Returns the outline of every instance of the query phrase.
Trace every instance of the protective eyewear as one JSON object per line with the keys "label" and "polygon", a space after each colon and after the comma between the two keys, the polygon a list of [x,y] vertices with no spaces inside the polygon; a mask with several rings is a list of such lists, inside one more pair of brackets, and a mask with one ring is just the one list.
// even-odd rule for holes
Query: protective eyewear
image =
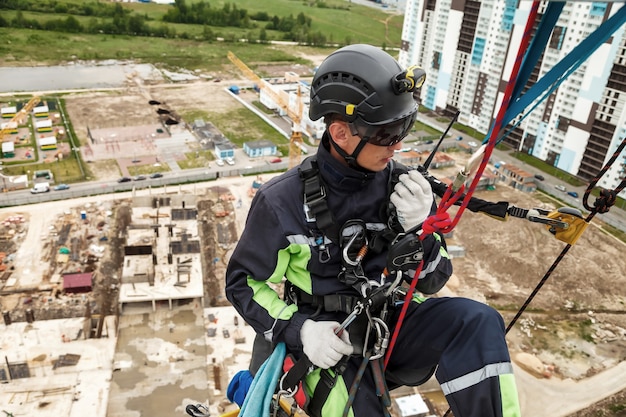
{"label": "protective eyewear", "polygon": [[392,146],[402,141],[408,134],[416,119],[417,112],[414,112],[403,118],[393,122],[381,125],[372,125],[366,124],[358,119],[350,123],[352,134],[358,136],[369,143],[378,146]]}

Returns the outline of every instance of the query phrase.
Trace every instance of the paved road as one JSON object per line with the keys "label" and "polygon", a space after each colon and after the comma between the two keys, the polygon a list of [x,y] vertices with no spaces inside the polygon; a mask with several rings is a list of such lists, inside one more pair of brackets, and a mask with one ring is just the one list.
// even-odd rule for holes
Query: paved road
{"label": "paved road", "polygon": [[353,3],[373,8],[379,10],[392,13],[402,13],[394,5],[390,5],[381,3],[376,3],[375,1],[365,0],[345,0],[349,3]]}
{"label": "paved road", "polygon": [[524,416],[535,416],[566,417],[575,412],[584,409],[605,398],[626,389],[626,362],[622,362],[617,365],[582,381],[577,382],[569,379],[564,380],[554,379],[538,379],[516,367],[515,371],[521,406]]}
{"label": "paved road", "polygon": [[[283,158],[283,162],[278,164],[270,164],[268,158],[249,158],[240,148],[237,152],[236,162],[234,166],[219,167],[213,163],[210,167],[166,173],[163,178],[138,182],[119,184],[113,181],[105,181],[77,184],[73,184],[69,190],[32,195],[28,190],[14,191],[0,195],[0,206],[11,206],[37,203],[45,201],[80,197],[90,195],[111,193],[128,190],[162,186],[186,182],[203,181],[217,178],[250,174],[258,174],[268,171],[288,168],[288,157]],[[572,206],[580,209],[585,213],[581,198],[574,198],[556,190],[553,186],[562,185],[571,190],[576,190],[581,197],[586,187],[572,187],[560,180],[541,172],[537,169],[522,162],[506,152],[494,149],[492,155],[492,160],[514,164],[533,174],[541,173],[546,179],[542,182],[538,182],[538,187]],[[626,212],[614,206],[609,213],[596,215],[598,219],[604,221],[621,230],[626,231]],[[287,138],[290,130],[290,124],[281,118],[271,118],[278,129],[282,129]],[[443,131],[446,127],[441,123],[420,115],[419,120]],[[447,142],[454,143],[456,138],[464,133],[451,128]],[[434,145],[426,145],[428,150]],[[419,145],[420,149],[426,146]],[[308,147],[312,152],[315,149]],[[470,141],[466,137],[465,142]],[[592,199],[589,203],[594,204]]]}

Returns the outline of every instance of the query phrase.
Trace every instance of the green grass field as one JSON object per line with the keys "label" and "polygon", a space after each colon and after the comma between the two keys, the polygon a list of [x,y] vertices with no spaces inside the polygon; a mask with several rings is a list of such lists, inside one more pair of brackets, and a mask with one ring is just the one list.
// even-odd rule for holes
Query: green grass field
{"label": "green grass field", "polygon": [[[172,24],[161,21],[161,17],[171,6],[141,3],[119,3],[124,7],[150,19],[147,24],[151,26],[166,26],[175,30],[178,37],[173,39],[121,35],[54,32],[28,29],[0,28],[0,66],[55,64],[79,60],[128,59],[173,68],[200,69],[209,71],[218,70],[224,65],[227,51],[232,50],[245,62],[299,61],[296,57],[275,49],[270,45],[252,48],[248,43],[235,41],[260,30],[261,23],[255,29],[243,29],[232,27],[210,27],[211,31],[227,41],[205,41],[201,39],[204,27],[197,25]],[[302,13],[312,20],[312,32],[321,32],[326,36],[331,48],[348,43],[368,43],[395,49],[400,46],[403,16],[395,14],[388,14],[372,8],[352,4],[348,1],[330,0],[323,3],[324,7],[318,2],[309,3],[290,0],[269,0],[261,2],[249,0],[236,2],[238,8],[247,10],[249,14],[270,10],[272,14],[282,17],[295,16]],[[42,21],[67,18],[65,14],[48,14],[23,11],[24,18]],[[10,22],[18,13],[13,10],[2,10],[3,18]],[[279,40],[282,34],[274,31],[268,31],[269,40]],[[83,25],[87,25],[92,17],[74,16]],[[226,1],[210,2],[212,8],[221,8]],[[59,0],[59,3],[68,2],[72,0]],[[185,32],[185,39],[179,37]]]}

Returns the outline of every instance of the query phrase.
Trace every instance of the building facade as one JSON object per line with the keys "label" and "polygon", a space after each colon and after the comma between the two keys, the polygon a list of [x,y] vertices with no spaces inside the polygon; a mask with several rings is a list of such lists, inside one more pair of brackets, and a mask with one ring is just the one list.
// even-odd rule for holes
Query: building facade
{"label": "building facade", "polygon": [[[404,66],[418,64],[426,70],[427,78],[421,92],[422,104],[432,110],[451,116],[460,111],[459,122],[487,134],[498,111],[517,55],[532,2],[510,0],[502,1],[442,0],[408,0],[406,6],[399,62]],[[519,117],[509,126],[510,132],[503,140],[510,146],[588,181],[596,176],[626,135],[626,37],[623,25],[573,73],[541,102],[518,125]],[[527,86],[533,85],[621,7],[626,7],[620,2],[588,2],[570,1],[565,4],[546,47],[527,81]],[[597,185],[607,188],[615,188],[623,178],[626,161],[626,155],[622,155]],[[546,9],[547,2],[540,4],[535,30]]]}

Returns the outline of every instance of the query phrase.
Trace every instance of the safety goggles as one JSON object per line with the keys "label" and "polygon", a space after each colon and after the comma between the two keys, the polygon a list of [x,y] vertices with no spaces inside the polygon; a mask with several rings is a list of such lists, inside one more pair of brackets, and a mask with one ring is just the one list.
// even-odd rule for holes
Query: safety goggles
{"label": "safety goggles", "polygon": [[396,121],[380,125],[369,125],[357,118],[354,122],[350,122],[351,133],[372,144],[378,146],[392,146],[402,141],[408,134],[416,119],[417,112],[414,112],[409,115]]}

